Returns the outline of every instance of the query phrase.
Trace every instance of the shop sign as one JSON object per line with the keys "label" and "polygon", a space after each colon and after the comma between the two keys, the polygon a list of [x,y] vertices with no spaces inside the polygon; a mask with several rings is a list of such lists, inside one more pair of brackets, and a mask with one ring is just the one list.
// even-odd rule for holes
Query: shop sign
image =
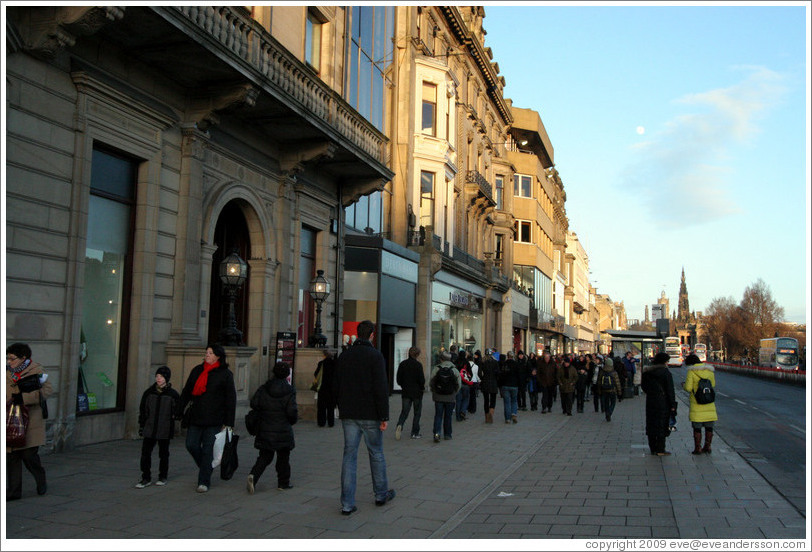
{"label": "shop sign", "polygon": [[412,283],[418,283],[418,264],[393,254],[387,251],[382,251],[381,262],[381,272]]}
{"label": "shop sign", "polygon": [[481,312],[482,308],[480,299],[470,294],[457,291],[451,291],[449,294],[449,304],[454,307],[479,312]]}

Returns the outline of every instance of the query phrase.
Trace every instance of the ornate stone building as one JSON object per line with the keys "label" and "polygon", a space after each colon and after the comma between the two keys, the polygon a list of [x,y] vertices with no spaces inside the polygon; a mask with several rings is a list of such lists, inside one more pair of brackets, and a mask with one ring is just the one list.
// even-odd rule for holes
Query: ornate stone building
{"label": "ornate stone building", "polygon": [[[247,278],[234,300],[243,346],[228,347],[228,360],[235,375],[241,409],[275,360],[277,331],[290,332],[305,346],[312,331],[313,306],[306,289],[317,268],[335,285],[323,321],[330,344],[337,345],[343,305],[343,210],[392,180],[385,104],[371,74],[361,95],[344,75],[355,71],[352,28],[365,36],[392,31],[390,14],[362,21],[355,9],[337,7],[141,6],[120,7],[8,7],[6,73],[7,341],[27,341],[53,380],[56,393],[50,398],[49,441],[55,449],[136,435],[139,396],[152,382],[156,367],[167,363],[173,370],[172,384],[179,386],[227,321],[227,302],[218,272],[220,261],[234,249],[248,263]],[[304,348],[296,356],[297,382],[313,374]],[[77,393],[93,394],[95,409],[77,412]],[[390,72],[393,53],[376,57]]]}

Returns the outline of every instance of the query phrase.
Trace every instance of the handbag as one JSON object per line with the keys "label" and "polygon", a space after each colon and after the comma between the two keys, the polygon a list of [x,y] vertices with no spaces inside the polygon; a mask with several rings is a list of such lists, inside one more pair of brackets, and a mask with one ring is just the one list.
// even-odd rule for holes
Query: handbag
{"label": "handbag", "polygon": [[239,435],[235,434],[232,429],[228,429],[227,432],[222,456],[220,476],[222,480],[228,480],[232,478],[239,465],[237,450],[237,446],[239,441]]}
{"label": "handbag", "polygon": [[43,396],[41,392],[40,393],[39,404],[40,406],[43,420],[44,420],[48,419],[49,415],[47,401]]}
{"label": "handbag", "polygon": [[258,411],[251,409],[245,416],[245,425],[249,435],[256,436],[258,428],[260,415]]}
{"label": "handbag", "polygon": [[181,428],[185,429],[189,427],[190,423],[191,414],[191,410],[193,405],[194,400],[189,400],[186,405],[183,411],[181,418]]}
{"label": "handbag", "polygon": [[27,430],[29,418],[28,409],[22,402],[22,397],[19,395],[12,395],[12,399],[7,402],[7,414],[6,437],[8,448],[20,448],[25,447],[27,438]]}

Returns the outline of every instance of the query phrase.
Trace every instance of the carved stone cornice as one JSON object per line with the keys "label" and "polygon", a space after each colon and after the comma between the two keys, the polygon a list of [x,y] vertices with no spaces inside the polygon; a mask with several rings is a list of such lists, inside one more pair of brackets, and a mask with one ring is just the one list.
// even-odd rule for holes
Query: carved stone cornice
{"label": "carved stone cornice", "polygon": [[52,60],[62,48],[73,46],[79,37],[94,34],[104,25],[122,18],[125,8],[114,6],[86,7],[8,7],[9,20],[16,28],[15,36],[20,49],[40,59]]}

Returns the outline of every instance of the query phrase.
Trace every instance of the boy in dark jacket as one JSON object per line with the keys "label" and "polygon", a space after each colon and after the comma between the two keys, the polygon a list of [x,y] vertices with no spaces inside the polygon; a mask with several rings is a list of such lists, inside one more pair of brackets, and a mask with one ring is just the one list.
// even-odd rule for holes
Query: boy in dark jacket
{"label": "boy in dark jacket", "polygon": [[169,457],[169,443],[174,434],[174,421],[178,412],[180,396],[171,386],[169,382],[171,375],[171,370],[166,366],[161,366],[156,370],[155,381],[142,395],[139,412],[139,436],[143,437],[140,465],[142,476],[135,488],[143,488],[151,485],[151,454],[157,442],[159,451],[159,477],[156,484],[163,487],[167,482]]}
{"label": "boy in dark jacket", "polygon": [[295,389],[286,381],[291,369],[286,362],[277,362],[273,369],[273,377],[257,390],[251,400],[250,407],[260,415],[254,445],[259,451],[259,455],[247,478],[247,489],[250,494],[254,493],[256,484],[266,468],[272,463],[275,453],[277,457],[276,466],[278,490],[287,490],[293,488],[290,482],[291,471],[290,462],[290,454],[295,445],[292,425],[298,421],[298,409]]}

